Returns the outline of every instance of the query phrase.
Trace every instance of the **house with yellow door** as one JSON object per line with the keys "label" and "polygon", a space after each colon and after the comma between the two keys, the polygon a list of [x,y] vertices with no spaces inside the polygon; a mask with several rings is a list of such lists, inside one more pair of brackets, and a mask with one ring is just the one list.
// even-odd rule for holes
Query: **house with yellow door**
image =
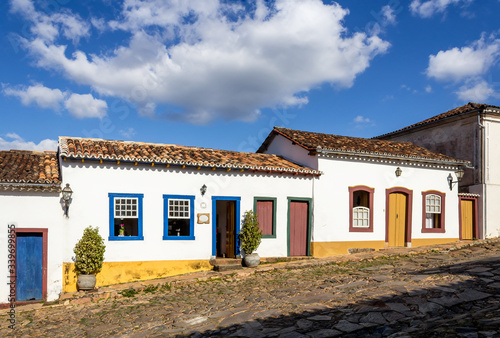
{"label": "house with yellow door", "polygon": [[413,124],[377,137],[381,140],[406,141],[449,156],[470,161],[470,166],[460,183],[459,192],[461,216],[460,223],[461,239],[485,238],[500,236],[500,207],[500,157],[497,150],[500,143],[500,107],[481,103],[469,103],[436,115],[429,113],[431,117]]}
{"label": "house with yellow door", "polygon": [[323,172],[311,182],[314,202],[314,225],[311,236],[311,255],[318,257],[349,253],[349,249],[364,248],[410,247],[458,241],[460,237],[459,200],[457,178],[470,163],[417,146],[411,143],[349,137],[275,127],[259,149],[259,153],[278,154],[293,162]]}

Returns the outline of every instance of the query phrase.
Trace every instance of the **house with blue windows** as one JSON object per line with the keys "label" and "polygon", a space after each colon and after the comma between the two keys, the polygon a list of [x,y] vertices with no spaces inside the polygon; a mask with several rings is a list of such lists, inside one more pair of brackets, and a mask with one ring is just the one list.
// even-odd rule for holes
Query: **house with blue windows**
{"label": "house with blue windows", "polygon": [[[233,258],[240,255],[238,237],[243,211],[257,209],[265,235],[258,252],[264,257],[280,257],[292,254],[310,255],[310,233],[312,214],[312,182],[320,172],[284,159],[279,155],[236,152],[174,145],[64,137],[59,138],[59,153],[63,184],[69,183],[73,193],[67,220],[66,248],[63,265],[63,292],[76,291],[76,277],[73,271],[72,243],[76,243],[87,225],[99,226],[101,235],[106,239],[105,261],[102,272],[97,275],[98,286],[155,278],[211,269],[210,259],[217,257]],[[297,241],[295,231],[289,232],[287,228],[298,223],[306,231]],[[299,213],[302,218],[295,217],[293,213]]]}
{"label": "house with blue windows", "polygon": [[[457,174],[471,163],[430,151],[411,143],[348,137],[274,127],[256,154],[185,146],[60,136],[58,152],[0,152],[0,223],[14,227],[17,235],[16,292],[24,301],[57,299],[62,292],[76,291],[73,248],[87,226],[97,226],[106,246],[104,267],[97,277],[97,286],[158,278],[211,269],[213,258],[237,258],[241,255],[238,235],[244,210],[255,210],[264,236],[257,251],[261,257],[311,256],[322,257],[347,253],[352,248],[408,247],[457,241],[460,237],[462,222],[459,213]],[[12,276],[0,277],[0,303],[8,302],[9,289],[7,284]],[[4,257],[8,257],[8,237],[5,231],[0,233],[0,242]],[[0,269],[7,271],[8,260],[0,260]],[[65,190],[72,190],[72,196],[65,196]]]}

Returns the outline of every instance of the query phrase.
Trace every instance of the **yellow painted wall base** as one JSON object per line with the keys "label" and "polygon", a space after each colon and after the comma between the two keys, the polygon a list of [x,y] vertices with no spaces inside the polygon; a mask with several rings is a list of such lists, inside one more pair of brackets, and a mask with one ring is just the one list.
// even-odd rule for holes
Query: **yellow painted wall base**
{"label": "yellow painted wall base", "polygon": [[454,242],[459,241],[459,238],[433,238],[429,239],[412,239],[412,247],[424,246],[429,245],[434,245],[450,243]]}
{"label": "yellow painted wall base", "polygon": [[348,248],[368,248],[379,249],[384,248],[384,241],[346,241],[342,242],[311,242],[311,252],[312,256],[317,257],[327,257],[337,255],[341,255],[348,254]]}
{"label": "yellow painted wall base", "polygon": [[[383,241],[347,241],[343,242],[311,242],[311,254],[315,257],[325,257],[348,254],[348,248],[372,248],[376,250],[384,248],[387,244]],[[459,240],[458,238],[432,238],[428,239],[412,239],[411,246],[412,247],[443,244],[455,242]]]}
{"label": "yellow painted wall base", "polygon": [[[160,278],[194,272],[211,270],[212,268],[208,260],[183,260],[181,261],[149,261],[127,262],[104,262],[102,270],[96,277],[97,281],[96,286],[102,286],[152,279]],[[63,263],[63,292],[73,292],[77,291],[76,284],[76,275],[74,271],[74,263]]]}

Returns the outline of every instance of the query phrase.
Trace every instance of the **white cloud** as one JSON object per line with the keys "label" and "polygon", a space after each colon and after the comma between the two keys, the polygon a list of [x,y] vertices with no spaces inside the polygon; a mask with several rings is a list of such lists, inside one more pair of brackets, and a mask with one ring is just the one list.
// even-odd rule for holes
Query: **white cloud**
{"label": "white cloud", "polygon": [[31,104],[35,104],[42,108],[49,109],[53,109],[57,111],[60,109],[60,105],[66,95],[58,89],[51,89],[46,87],[41,84],[35,84],[34,86],[24,87],[17,89],[12,88],[8,87],[4,89],[4,95],[14,96],[18,97],[23,105],[27,106]]}
{"label": "white cloud", "polygon": [[126,130],[120,130],[119,132],[124,138],[129,139],[133,136],[136,135],[136,132],[134,128],[129,128]]}
{"label": "white cloud", "polygon": [[79,16],[72,13],[68,9],[63,9],[59,12],[50,15],[36,10],[34,2],[31,0],[11,0],[11,12],[22,15],[32,23],[31,33],[49,43],[53,42],[61,33],[66,38],[76,42],[82,37],[89,36],[90,25]]}
{"label": "white cloud", "polygon": [[492,68],[500,59],[500,40],[496,36],[492,35],[487,38],[483,35],[480,39],[467,46],[460,48],[456,47],[445,51],[441,51],[434,55],[430,55],[429,60],[429,65],[426,71],[427,76],[442,81],[447,81],[460,86],[456,93],[459,98],[466,101],[474,101],[478,102],[487,100],[490,97],[497,97],[498,93],[486,82],[486,77]]}
{"label": "white cloud", "polygon": [[459,81],[472,76],[484,75],[497,60],[500,54],[500,39],[491,38],[487,39],[483,36],[478,40],[467,46],[461,48],[455,47],[445,51],[440,51],[435,55],[429,55],[429,65],[427,69],[427,75],[438,80],[446,80]]}
{"label": "white cloud", "polygon": [[384,7],[383,5],[381,12],[383,16],[384,20],[385,25],[389,24],[393,25],[396,24],[396,16],[393,8],[389,5],[385,5]]}
{"label": "white cloud", "polygon": [[360,115],[359,115],[355,117],[354,122],[357,123],[369,123],[372,121],[368,118],[364,117]]}
{"label": "white cloud", "polygon": [[429,85],[428,84],[425,88],[425,92],[427,93],[431,93],[432,91],[432,87]]}
{"label": "white cloud", "polygon": [[468,84],[461,86],[457,93],[458,97],[464,101],[481,102],[485,102],[491,97],[499,97],[486,81],[481,81],[473,84]]}
{"label": "white cloud", "polygon": [[[258,0],[252,14],[235,5],[223,4],[215,0],[178,1],[150,0],[125,0],[120,19],[108,22],[109,27],[130,33],[130,42],[112,50],[103,50],[99,56],[78,50],[68,57],[65,45],[44,37],[41,33],[33,38],[24,40],[24,44],[36,59],[38,66],[57,70],[79,84],[88,85],[100,94],[123,98],[135,104],[143,115],[152,116],[158,113],[167,117],[202,123],[218,118],[229,120],[254,120],[262,107],[293,106],[307,104],[307,91],[327,82],[337,88],[350,88],[356,77],[368,68],[372,59],[389,48],[389,43],[374,35],[368,36],[364,33],[348,34],[342,20],[349,12],[336,4],[326,5],[320,0],[277,0],[272,6]],[[73,36],[84,36],[85,29],[67,24],[70,20],[66,18],[64,27],[77,27]],[[50,22],[59,22],[53,13]]]}
{"label": "white cloud", "polygon": [[461,5],[466,6],[475,0],[429,0],[422,2],[422,0],[413,0],[410,5],[410,9],[413,14],[419,16],[423,18],[428,18],[432,17],[435,13],[442,13],[451,5]]}
{"label": "white cloud", "polygon": [[90,94],[71,94],[69,98],[65,102],[65,107],[70,113],[73,116],[80,119],[85,118],[102,118],[107,115],[107,104],[105,100],[96,99]]}
{"label": "white cloud", "polygon": [[57,151],[58,140],[54,140],[46,139],[41,141],[37,144],[31,141],[26,141],[16,133],[9,133],[4,136],[4,138],[0,137],[0,150],[8,150],[15,149],[20,150],[43,151]]}

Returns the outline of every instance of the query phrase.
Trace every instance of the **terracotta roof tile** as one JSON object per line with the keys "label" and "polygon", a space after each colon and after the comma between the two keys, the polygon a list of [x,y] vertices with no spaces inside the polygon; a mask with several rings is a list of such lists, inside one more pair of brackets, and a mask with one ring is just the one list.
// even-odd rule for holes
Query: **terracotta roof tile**
{"label": "terracotta roof tile", "polygon": [[382,138],[389,135],[396,134],[400,132],[418,127],[442,120],[450,117],[455,116],[466,113],[476,111],[481,111],[488,108],[500,109],[500,107],[486,104],[476,103],[469,102],[468,104],[458,107],[424,120],[403,128],[395,131],[378,136],[377,138]]}
{"label": "terracotta roof tile", "polygon": [[85,138],[59,137],[60,156],[69,158],[139,162],[144,163],[151,163],[219,168],[248,169],[257,171],[310,174],[319,175],[320,172],[299,165],[284,159],[280,156],[267,154],[247,153],[214,149],[163,144],[158,144]]}
{"label": "terracotta roof tile", "polygon": [[431,151],[408,142],[401,142],[389,141],[351,137],[295,130],[278,127],[274,127],[273,131],[258,151],[263,151],[267,143],[271,141],[270,138],[277,134],[284,136],[293,142],[310,151],[316,151],[321,150],[352,154],[364,156],[369,155],[374,155],[384,157],[427,160],[434,162],[443,162],[468,163],[467,161],[457,160],[451,157]]}
{"label": "terracotta roof tile", "polygon": [[57,154],[49,151],[44,152],[13,150],[9,151],[0,151],[0,183],[4,184],[9,183],[39,184],[56,185],[61,185]]}

